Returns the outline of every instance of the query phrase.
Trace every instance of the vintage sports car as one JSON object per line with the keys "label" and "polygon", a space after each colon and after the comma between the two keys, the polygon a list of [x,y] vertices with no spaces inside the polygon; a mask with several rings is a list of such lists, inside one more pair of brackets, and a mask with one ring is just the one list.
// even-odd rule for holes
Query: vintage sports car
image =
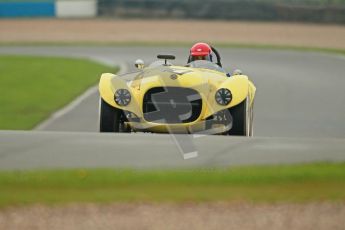
{"label": "vintage sports car", "polygon": [[173,55],[158,55],[159,60],[146,67],[141,60],[137,60],[136,65],[138,69],[136,72],[120,75],[116,75],[109,73],[102,74],[99,85],[100,99],[100,132],[132,132],[179,133],[206,134],[215,134],[249,136],[253,136],[253,107],[256,88],[248,78],[239,71],[231,76],[218,64],[203,60],[192,61],[186,66],[175,66],[167,61],[175,59]]}

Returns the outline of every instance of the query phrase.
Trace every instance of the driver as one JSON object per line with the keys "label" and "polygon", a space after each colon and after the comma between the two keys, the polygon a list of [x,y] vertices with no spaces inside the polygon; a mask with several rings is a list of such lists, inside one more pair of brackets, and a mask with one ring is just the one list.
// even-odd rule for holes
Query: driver
{"label": "driver", "polygon": [[194,44],[190,50],[190,55],[188,59],[187,63],[198,60],[206,60],[212,62],[212,53],[211,55],[212,50],[211,46],[206,43],[200,43],[202,42]]}
{"label": "driver", "polygon": [[[219,53],[218,52],[215,48],[205,43],[200,42],[193,45],[190,50],[190,54],[187,63],[188,64],[191,62],[199,60],[204,60],[212,62],[213,57],[212,54],[214,53],[217,58],[217,63],[216,63],[219,67],[223,67],[222,66]],[[225,74],[229,77],[231,76],[230,73]]]}

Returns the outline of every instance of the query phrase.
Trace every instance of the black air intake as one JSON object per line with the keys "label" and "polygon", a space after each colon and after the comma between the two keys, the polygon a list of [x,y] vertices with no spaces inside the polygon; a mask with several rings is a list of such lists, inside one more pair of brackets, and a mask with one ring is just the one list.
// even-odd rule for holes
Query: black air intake
{"label": "black air intake", "polygon": [[200,94],[195,90],[190,88],[174,87],[155,87],[148,90],[144,96],[143,103],[143,107],[144,119],[150,122],[168,124],[183,123],[187,123],[195,121],[200,115],[202,108],[202,100]]}

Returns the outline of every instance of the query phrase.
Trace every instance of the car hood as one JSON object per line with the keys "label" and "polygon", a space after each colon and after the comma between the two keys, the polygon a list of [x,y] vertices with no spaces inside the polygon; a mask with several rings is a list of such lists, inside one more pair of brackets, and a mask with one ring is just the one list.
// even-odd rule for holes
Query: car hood
{"label": "car hood", "polygon": [[148,68],[140,72],[129,82],[129,86],[138,91],[145,92],[150,89],[156,87],[177,87],[192,88],[207,96],[211,90],[212,87],[215,87],[227,79],[225,74],[210,70],[204,69],[192,68],[176,66],[163,66],[159,67],[153,68]]}

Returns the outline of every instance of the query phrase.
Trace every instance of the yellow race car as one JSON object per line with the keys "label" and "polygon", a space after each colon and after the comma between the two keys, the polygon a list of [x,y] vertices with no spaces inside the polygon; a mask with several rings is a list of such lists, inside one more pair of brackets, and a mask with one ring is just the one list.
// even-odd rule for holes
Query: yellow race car
{"label": "yellow race car", "polygon": [[206,134],[215,134],[249,136],[253,136],[253,107],[256,88],[250,80],[239,72],[230,77],[225,70],[215,63],[203,60],[192,61],[186,66],[175,66],[168,61],[176,58],[171,55],[158,55],[159,60],[146,67],[140,59],[136,63],[137,71],[132,73],[117,75],[109,73],[102,74],[99,85],[100,99],[100,132],[132,132],[179,133]]}

